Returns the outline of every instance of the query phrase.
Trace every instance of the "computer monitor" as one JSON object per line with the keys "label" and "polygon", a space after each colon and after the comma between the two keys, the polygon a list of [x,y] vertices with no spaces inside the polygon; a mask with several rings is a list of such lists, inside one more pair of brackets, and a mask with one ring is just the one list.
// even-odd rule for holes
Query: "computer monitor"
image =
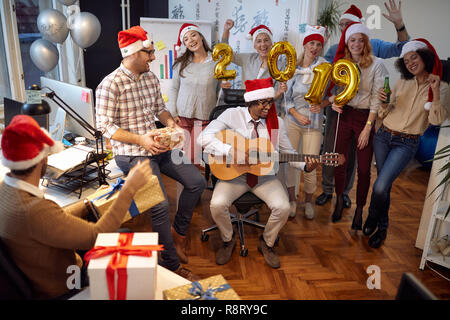
{"label": "computer monitor", "polygon": [[[9,125],[13,117],[17,115],[22,114],[22,110],[23,103],[21,102],[4,97],[4,109],[5,123],[5,127]],[[47,115],[42,115],[40,116],[32,116],[38,123],[40,127],[45,128],[47,131],[49,128],[49,116]]]}
{"label": "computer monitor", "polygon": [[[45,77],[41,77],[41,89],[42,93],[48,93],[53,91],[69,106],[74,110],[87,122],[93,127],[95,128],[95,113],[93,91],[92,89],[71,84],[51,79]],[[83,136],[90,139],[96,139],[91,134],[80,125],[69,115],[66,116],[65,130],[80,136]],[[51,108],[51,112],[49,118],[50,126],[54,123],[59,106],[55,102],[48,98],[42,98],[48,102]]]}

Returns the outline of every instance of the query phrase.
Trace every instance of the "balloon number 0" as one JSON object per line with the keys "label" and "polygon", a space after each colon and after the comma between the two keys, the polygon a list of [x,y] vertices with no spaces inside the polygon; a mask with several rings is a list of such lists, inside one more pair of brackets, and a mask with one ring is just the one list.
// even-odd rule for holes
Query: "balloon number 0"
{"label": "balloon number 0", "polygon": [[360,81],[360,73],[358,67],[352,61],[345,59],[339,59],[333,66],[329,63],[324,63],[317,66],[313,69],[314,75],[313,81],[304,99],[311,104],[320,104],[324,92],[330,78],[336,85],[345,87],[344,90],[337,95],[334,100],[334,104],[343,106],[353,99],[358,90]]}
{"label": "balloon number 0", "polygon": [[219,43],[214,46],[212,56],[213,60],[216,61],[220,59],[220,61],[216,64],[214,74],[214,78],[218,80],[230,80],[235,79],[236,75],[236,70],[226,70],[227,66],[231,63],[233,56],[233,51],[231,47],[227,44],[223,43]]}
{"label": "balloon number 0", "polygon": [[[274,44],[271,49],[268,56],[268,68],[272,78],[278,81],[285,82],[292,78],[295,72],[297,61],[295,48],[287,41],[282,41]],[[278,58],[282,54],[286,55],[287,61],[286,68],[282,71],[280,71],[277,64]]]}

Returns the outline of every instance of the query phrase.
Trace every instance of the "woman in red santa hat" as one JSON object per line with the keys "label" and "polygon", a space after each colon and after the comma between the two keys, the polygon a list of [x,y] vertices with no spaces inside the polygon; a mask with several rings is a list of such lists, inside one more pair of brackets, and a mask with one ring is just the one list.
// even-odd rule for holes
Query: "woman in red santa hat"
{"label": "woman in red santa hat", "polygon": [[[294,77],[287,82],[288,90],[286,93],[286,113],[285,122],[289,138],[293,146],[301,153],[315,155],[319,155],[322,138],[322,134],[321,130],[323,121],[323,114],[322,109],[328,104],[327,100],[323,105],[310,105],[304,98],[310,87],[314,76],[313,69],[320,64],[328,62],[319,55],[322,53],[325,40],[325,28],[320,26],[313,26],[307,25],[303,43],[303,51],[298,61]],[[317,179],[315,170],[304,174],[305,204],[305,217],[308,219],[313,219],[315,215],[315,211],[312,196],[316,190]],[[297,201],[296,203],[295,184],[299,181],[298,170],[293,167],[287,167],[287,172],[284,178],[289,195],[290,205],[290,217],[294,217],[296,213]],[[300,141],[302,146],[300,151]]]}
{"label": "woman in red santa hat", "polygon": [[374,137],[374,148],[377,171],[377,178],[373,186],[368,218],[364,225],[363,232],[366,236],[370,236],[369,241],[370,247],[377,248],[381,246],[387,235],[388,223],[388,215],[390,203],[390,192],[394,181],[415,155],[419,144],[419,138],[430,124],[439,125],[447,118],[447,109],[450,103],[449,85],[441,81],[442,77],[442,65],[432,45],[426,39],[419,39],[408,42],[403,48],[400,57],[395,64],[401,74],[401,78],[396,84],[392,92],[389,103],[383,103],[388,100],[383,90],[379,90],[379,99],[382,103],[377,115],[384,121]]}
{"label": "woman in red santa hat", "polygon": [[[268,56],[273,44],[273,35],[270,29],[264,25],[259,25],[250,30],[249,34],[247,36],[248,39],[253,41],[253,46],[256,52],[252,53],[238,53],[234,52],[232,62],[242,67],[242,72],[241,76],[242,84],[242,88],[245,89],[244,84],[246,80],[257,79],[261,79],[271,77],[268,67]],[[227,19],[225,23],[221,41],[228,44],[229,34],[234,25],[234,21],[231,19]],[[281,97],[283,93],[287,91],[287,85],[283,82],[276,82],[275,87],[275,101]],[[280,60],[279,67],[281,71],[284,68],[285,60]],[[276,102],[278,114],[284,114],[284,110],[280,110],[280,105]],[[227,87],[225,83],[221,87]],[[228,87],[232,87],[230,83],[228,83]]]}
{"label": "woman in red santa hat", "polygon": [[[360,68],[360,82],[357,94],[347,105],[342,106],[334,104],[334,96],[329,97],[333,110],[339,113],[337,127],[336,152],[344,154],[347,158],[351,141],[354,137],[356,142],[358,180],[357,181],[357,204],[351,228],[355,230],[361,230],[363,207],[365,206],[370,185],[370,172],[373,148],[374,123],[381,103],[378,99],[378,92],[383,86],[388,72],[381,59],[373,56],[369,36],[369,29],[361,23],[354,22],[347,26],[342,34],[334,62],[344,58],[354,62]],[[346,176],[347,163],[335,168],[335,188],[337,199],[332,218],[333,223],[341,220],[344,206],[343,195],[346,183],[346,179],[351,178]]]}
{"label": "woman in red santa hat", "polygon": [[[182,128],[188,131],[190,135],[186,140],[186,144],[190,143],[190,146],[185,145],[184,151],[190,153],[191,161],[195,164],[199,164],[201,157],[201,149],[197,155],[194,151],[196,137],[194,132],[200,133],[208,124],[209,114],[216,104],[219,87],[218,81],[214,77],[214,73],[215,63],[212,58],[210,47],[197,25],[186,23],[181,26],[179,32],[178,41],[176,49],[179,50],[182,45],[185,47],[185,52],[179,57],[178,57],[173,65],[173,78],[171,87],[169,93],[169,100],[167,106],[177,124]],[[193,130],[196,125],[199,129]]]}

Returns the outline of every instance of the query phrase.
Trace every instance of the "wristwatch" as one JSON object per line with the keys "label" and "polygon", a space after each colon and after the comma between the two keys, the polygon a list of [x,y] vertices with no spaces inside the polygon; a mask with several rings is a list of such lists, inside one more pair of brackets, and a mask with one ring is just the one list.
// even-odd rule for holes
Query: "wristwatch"
{"label": "wristwatch", "polygon": [[373,124],[372,121],[369,120],[365,123],[368,124],[370,126],[374,125]]}
{"label": "wristwatch", "polygon": [[406,28],[404,23],[403,26],[400,28],[395,30],[398,32],[401,32],[405,30]]}

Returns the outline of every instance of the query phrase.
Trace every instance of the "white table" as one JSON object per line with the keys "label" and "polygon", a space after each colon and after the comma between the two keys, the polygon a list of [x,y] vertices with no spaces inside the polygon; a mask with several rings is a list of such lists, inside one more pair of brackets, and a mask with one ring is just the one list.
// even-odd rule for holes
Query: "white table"
{"label": "white table", "polygon": [[[190,281],[163,267],[157,264],[157,279],[155,296],[155,300],[163,300],[162,292],[165,290],[192,283]],[[91,300],[90,295],[89,286],[77,294],[68,300]]]}

